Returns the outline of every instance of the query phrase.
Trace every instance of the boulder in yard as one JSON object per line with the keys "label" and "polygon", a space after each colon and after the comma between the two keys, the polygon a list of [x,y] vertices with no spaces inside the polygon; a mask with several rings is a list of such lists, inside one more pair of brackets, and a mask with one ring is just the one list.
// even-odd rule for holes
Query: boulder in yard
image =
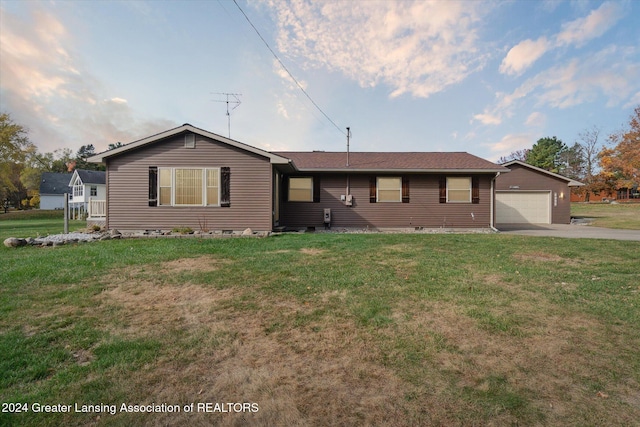
{"label": "boulder in yard", "polygon": [[11,237],[4,240],[4,245],[7,247],[18,247],[27,245],[27,241],[24,239],[12,237]]}
{"label": "boulder in yard", "polygon": [[246,228],[242,233],[243,236],[248,236],[253,235],[253,232],[251,228]]}

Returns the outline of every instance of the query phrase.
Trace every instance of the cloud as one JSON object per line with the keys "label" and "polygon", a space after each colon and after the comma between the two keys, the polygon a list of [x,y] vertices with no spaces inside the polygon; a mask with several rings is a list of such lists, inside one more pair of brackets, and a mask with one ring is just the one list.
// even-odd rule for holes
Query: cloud
{"label": "cloud", "polygon": [[399,2],[284,2],[271,0],[267,4],[275,13],[278,31],[277,37],[278,49],[282,54],[303,62],[302,66],[308,68],[317,67],[339,72],[366,88],[384,84],[390,88],[392,97],[408,94],[418,97],[427,97],[461,81],[470,74],[482,68],[486,59],[478,44],[477,27],[481,19],[488,11],[487,4],[478,2],[419,2],[415,3]]}
{"label": "cloud", "polygon": [[548,51],[564,46],[574,45],[579,47],[590,40],[601,36],[617,22],[622,16],[622,7],[619,3],[605,2],[597,9],[591,11],[588,16],[563,24],[561,30],[549,40],[545,37],[541,37],[534,41],[530,39],[522,41],[511,48],[503,60],[499,68],[500,73],[511,75],[520,75]]}
{"label": "cloud", "polygon": [[623,47],[612,45],[583,58],[567,58],[564,63],[545,70],[526,80],[511,93],[498,93],[495,105],[485,108],[483,114],[476,114],[473,118],[485,124],[498,124],[505,116],[509,117],[513,115],[515,109],[524,104],[528,104],[532,108],[549,107],[563,109],[589,102],[593,102],[603,96],[607,106],[629,105],[640,87],[640,64],[636,60],[638,53],[638,47]]}
{"label": "cloud", "polygon": [[562,25],[562,31],[556,35],[557,45],[575,45],[580,46],[587,41],[601,36],[619,20],[622,16],[622,8],[620,2],[604,2],[598,9],[591,11],[589,15],[583,18],[580,18]]}
{"label": "cloud", "polygon": [[526,122],[525,120],[525,125],[531,127],[535,127],[539,128],[544,126],[546,124],[546,120],[547,118],[545,114],[538,112],[533,112],[528,116]]}
{"label": "cloud", "polygon": [[103,84],[82,66],[82,58],[75,52],[73,36],[59,19],[51,12],[32,6],[26,18],[21,18],[2,8],[0,15],[0,76],[0,89],[2,93],[1,110],[10,112],[15,121],[27,127],[30,139],[44,152],[66,147],[74,149],[86,144],[93,143],[97,150],[106,149],[108,144],[118,141],[126,142],[142,136],[172,127],[175,123],[165,120],[143,120],[128,104],[126,99],[116,96],[109,96]]}
{"label": "cloud", "polygon": [[477,114],[473,116],[473,119],[479,121],[484,124],[487,125],[497,125],[502,123],[502,120],[499,116],[488,113],[485,110],[485,113],[481,114]]}
{"label": "cloud", "polygon": [[515,74],[520,74],[542,56],[550,48],[550,44],[545,37],[541,37],[535,41],[528,39],[523,41],[511,48],[502,62],[499,69],[500,73],[512,75]]}
{"label": "cloud", "polygon": [[488,147],[492,154],[489,160],[496,161],[501,157],[507,156],[512,152],[532,147],[532,136],[528,134],[506,134],[500,141],[492,143],[483,144]]}
{"label": "cloud", "polygon": [[640,64],[630,59],[638,49],[634,47],[624,48],[616,46],[610,46],[583,59],[574,58],[565,65],[554,67],[534,77],[528,85],[538,90],[536,97],[538,104],[551,106],[557,108],[566,108],[596,100],[598,96],[603,96],[606,100],[606,104],[611,107],[627,100],[631,94],[640,89],[640,81],[637,77],[640,73]]}

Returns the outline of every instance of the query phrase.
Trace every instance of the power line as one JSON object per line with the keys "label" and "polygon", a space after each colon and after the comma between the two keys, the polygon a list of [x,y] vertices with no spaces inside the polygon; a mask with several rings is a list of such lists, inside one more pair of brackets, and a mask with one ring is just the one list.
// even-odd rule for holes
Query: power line
{"label": "power line", "polygon": [[338,131],[344,135],[348,135],[320,108],[320,107],[311,97],[302,86],[289,70],[270,46],[240,6],[236,0],[233,0],[234,3],[248,22],[265,45],[281,66],[295,83],[301,91],[309,100],[322,114]]}

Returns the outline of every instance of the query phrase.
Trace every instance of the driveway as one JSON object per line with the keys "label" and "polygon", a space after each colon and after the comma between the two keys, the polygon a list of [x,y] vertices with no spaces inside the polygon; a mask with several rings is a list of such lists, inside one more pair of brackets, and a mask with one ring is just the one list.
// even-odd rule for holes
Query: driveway
{"label": "driveway", "polygon": [[584,225],[558,224],[543,225],[529,224],[503,224],[496,227],[502,234],[509,234],[533,236],[546,236],[566,238],[587,238],[606,239],[623,240],[640,241],[640,230],[634,230],[612,229]]}

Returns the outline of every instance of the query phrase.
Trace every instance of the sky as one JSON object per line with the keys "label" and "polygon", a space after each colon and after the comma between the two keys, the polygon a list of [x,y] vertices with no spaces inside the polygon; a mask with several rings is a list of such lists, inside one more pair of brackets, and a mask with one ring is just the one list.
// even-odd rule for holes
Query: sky
{"label": "sky", "polygon": [[238,0],[184,1],[32,1],[0,0],[0,110],[28,129],[31,141],[43,152],[92,144],[101,153],[111,143],[128,143],[186,123],[268,151],[346,151],[346,127],[351,128],[351,151],[465,151],[492,161],[517,150],[529,148],[540,138],[554,135],[571,146],[583,131],[597,126],[604,137],[624,127],[640,98],[640,1],[373,1]]}

